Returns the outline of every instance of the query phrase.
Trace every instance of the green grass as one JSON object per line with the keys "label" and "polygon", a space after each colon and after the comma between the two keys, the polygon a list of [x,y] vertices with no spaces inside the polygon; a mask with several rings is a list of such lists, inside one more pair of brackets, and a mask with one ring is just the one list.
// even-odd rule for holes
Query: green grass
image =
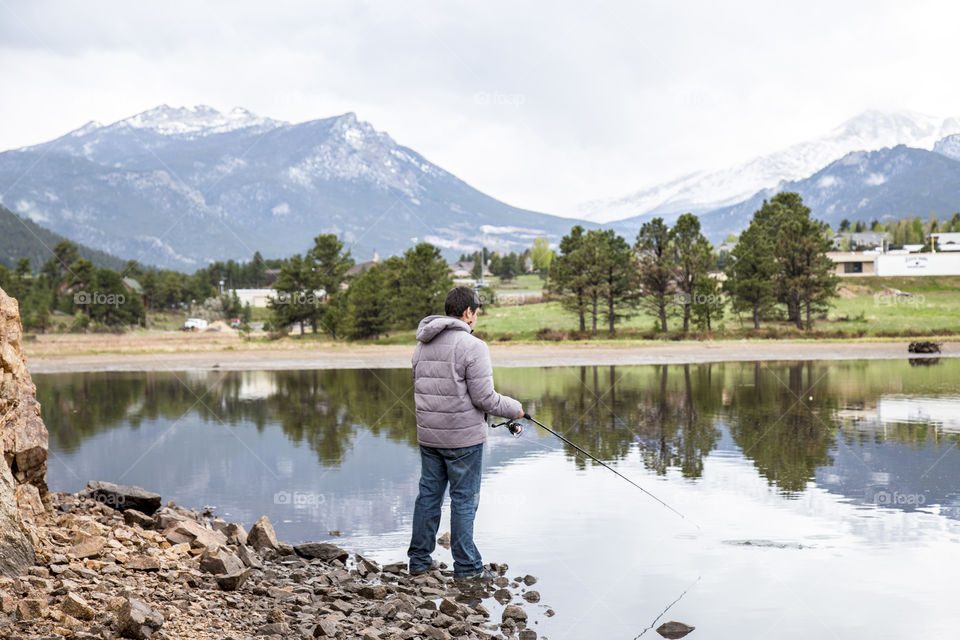
{"label": "green grass", "polygon": [[[960,277],[869,278],[844,278],[840,286],[854,289],[857,295],[853,298],[835,297],[825,319],[816,319],[813,332],[803,332],[784,322],[763,322],[758,333],[747,325],[741,328],[736,316],[728,308],[723,319],[709,335],[697,332],[682,334],[680,318],[670,318],[668,325],[670,330],[665,334],[656,330],[658,322],[652,315],[640,313],[617,323],[617,336],[609,336],[600,318],[596,340],[686,340],[719,339],[737,340],[743,338],[816,340],[877,339],[901,338],[911,336],[960,335]],[[587,335],[577,335],[579,325],[577,316],[563,309],[558,301],[510,306],[486,306],[477,325],[477,334],[490,342],[538,342],[538,331],[548,329],[566,333],[569,339],[590,339],[591,319],[587,318]],[[494,288],[501,292],[540,291],[543,283],[538,276],[524,275],[507,284],[492,282]],[[388,336],[360,343],[391,344],[415,344],[415,331],[411,329],[389,331]],[[304,338],[292,337],[306,341],[326,341],[330,338],[324,334],[314,336],[308,333]],[[888,288],[916,294],[910,298],[885,294]],[[255,320],[261,311],[266,320],[268,310],[255,310]],[[182,324],[182,319],[169,318],[170,324]]]}
{"label": "green grass", "polygon": [[[746,337],[823,338],[876,338],[927,335],[960,335],[960,277],[845,278],[840,285],[846,287],[853,286],[857,294],[854,298],[836,297],[825,319],[816,319],[813,334],[801,333],[785,322],[764,322],[759,334],[748,327],[741,327],[736,316],[729,310],[710,336],[693,333],[687,337],[694,339],[702,338],[737,339]],[[570,332],[579,330],[578,320],[575,315],[562,309],[558,302],[495,307],[487,308],[477,327],[490,341],[505,340],[536,340],[537,331],[547,328]],[[641,313],[616,324],[620,339],[642,338],[679,339],[680,319],[673,318],[668,322],[669,334],[656,333],[656,321],[652,315]],[[903,297],[885,293],[890,288],[915,295]],[[598,327],[598,337],[609,338],[601,320]],[[587,332],[591,331],[591,318],[587,317]]]}

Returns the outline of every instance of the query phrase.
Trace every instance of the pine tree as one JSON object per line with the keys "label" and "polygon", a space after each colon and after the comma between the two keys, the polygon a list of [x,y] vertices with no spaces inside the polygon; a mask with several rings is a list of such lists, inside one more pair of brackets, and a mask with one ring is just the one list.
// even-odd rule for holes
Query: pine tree
{"label": "pine tree", "polygon": [[774,279],[778,271],[773,252],[773,243],[762,225],[754,220],[741,235],[738,242],[731,252],[730,261],[726,270],[727,279],[723,287],[731,296],[734,309],[739,312],[748,310],[752,317],[754,329],[759,329],[761,319],[776,302],[776,285]]}
{"label": "pine tree", "polygon": [[273,286],[277,294],[268,300],[268,305],[272,312],[274,323],[280,327],[288,327],[295,324],[299,324],[301,336],[305,333],[305,324],[315,317],[317,309],[316,296],[313,284],[314,278],[312,271],[313,262],[311,258],[306,262],[301,254],[297,254],[282,263],[279,275]]}
{"label": "pine tree", "polygon": [[667,317],[673,313],[672,295],[674,291],[673,275],[674,271],[670,248],[671,234],[663,219],[658,217],[644,223],[638,234],[635,247],[638,258],[638,274],[640,286],[640,305],[658,317],[661,331],[667,332]]}
{"label": "pine tree", "polygon": [[384,295],[384,275],[381,268],[375,265],[354,280],[347,291],[347,306],[346,313],[347,333],[351,339],[361,339],[373,337],[377,337],[387,329],[387,312],[390,302]]}
{"label": "pine tree", "polygon": [[701,280],[708,277],[708,271],[713,261],[710,243],[700,231],[700,221],[692,214],[688,213],[680,216],[671,231],[670,253],[672,262],[675,266],[675,280],[678,293],[677,299],[682,306],[683,332],[689,331],[691,308],[694,293]]}
{"label": "pine tree", "polygon": [[588,233],[588,238],[593,237],[597,246],[596,263],[590,271],[594,276],[593,288],[602,302],[600,312],[608,326],[609,334],[614,335],[616,321],[629,316],[631,311],[637,306],[637,269],[633,251],[629,244],[612,230],[596,231],[591,229]]}
{"label": "pine tree", "polygon": [[562,307],[577,314],[579,321],[579,330],[583,333],[586,329],[586,314],[589,302],[589,278],[586,270],[589,263],[584,246],[584,228],[576,224],[568,234],[562,238],[559,247],[561,252],[551,263],[547,289],[550,293],[559,297]]}
{"label": "pine tree", "polygon": [[715,277],[708,276],[699,280],[696,284],[691,305],[691,309],[693,320],[700,329],[708,332],[712,331],[714,323],[719,322],[724,317],[725,300],[722,294],[719,281]]}
{"label": "pine tree", "polygon": [[446,295],[452,286],[447,264],[438,248],[428,243],[421,243],[404,252],[399,282],[400,296],[396,301],[399,320],[406,326],[415,327],[423,317],[434,314],[442,314]]}

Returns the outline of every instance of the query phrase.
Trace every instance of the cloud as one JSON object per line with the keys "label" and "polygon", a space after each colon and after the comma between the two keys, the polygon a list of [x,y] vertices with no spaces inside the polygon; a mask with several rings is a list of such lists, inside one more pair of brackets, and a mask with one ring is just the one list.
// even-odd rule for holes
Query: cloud
{"label": "cloud", "polygon": [[0,148],[23,146],[58,136],[90,120],[114,121],[163,103],[175,105],[210,104],[224,111],[236,105],[281,120],[303,121],[351,111],[471,184],[514,205],[549,212],[569,212],[582,200],[620,195],[691,171],[724,167],[823,133],[866,107],[908,108],[937,115],[953,115],[960,100],[960,88],[943,79],[952,77],[952,28],[959,10],[949,3],[875,1],[782,3],[736,0],[726,3],[414,2],[293,2],[267,5],[251,1],[144,4],[102,2],[94,11],[80,3],[43,1],[0,6],[0,80],[8,98],[0,106]]}

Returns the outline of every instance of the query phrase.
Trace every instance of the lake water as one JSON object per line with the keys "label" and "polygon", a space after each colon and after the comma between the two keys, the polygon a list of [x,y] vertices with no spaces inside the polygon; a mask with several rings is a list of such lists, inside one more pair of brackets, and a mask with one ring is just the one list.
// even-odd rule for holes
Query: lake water
{"label": "lake water", "polygon": [[[675,619],[698,627],[689,638],[951,638],[957,635],[956,574],[960,556],[960,361],[874,361],[497,369],[497,388],[519,398],[531,413],[616,468],[685,516],[680,517],[600,466],[576,456],[573,449],[529,424],[519,439],[498,428],[490,433],[476,531],[484,560],[510,563],[510,575],[535,574],[543,608],[550,605],[558,615],[537,618],[536,630],[552,639],[658,637],[649,625]],[[386,561],[404,560],[419,472],[410,371],[386,370],[55,374],[34,376],[50,437],[49,487],[76,492],[92,478],[142,486],[188,507],[213,506],[219,516],[249,525],[263,513],[270,516],[282,540],[331,540],[328,530],[341,530],[340,545]],[[438,547],[438,558],[452,563],[448,552]],[[449,530],[446,512],[440,531]]]}

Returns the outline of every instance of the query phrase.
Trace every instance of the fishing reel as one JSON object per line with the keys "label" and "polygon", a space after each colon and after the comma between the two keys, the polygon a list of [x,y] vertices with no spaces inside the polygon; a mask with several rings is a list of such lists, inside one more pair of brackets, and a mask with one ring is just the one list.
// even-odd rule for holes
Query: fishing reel
{"label": "fishing reel", "polygon": [[523,430],[522,423],[521,425],[518,418],[513,420],[509,420],[505,422],[500,423],[491,425],[492,428],[498,428],[496,427],[506,426],[509,432],[515,437],[520,437]]}

